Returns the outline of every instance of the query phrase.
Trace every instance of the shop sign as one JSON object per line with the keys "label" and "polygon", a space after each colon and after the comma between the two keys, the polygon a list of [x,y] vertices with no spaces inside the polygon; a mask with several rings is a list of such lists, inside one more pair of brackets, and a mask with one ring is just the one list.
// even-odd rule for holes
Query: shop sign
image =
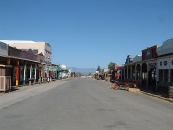
{"label": "shop sign", "polygon": [[152,59],[157,57],[157,48],[159,47],[155,46],[152,46],[152,47],[142,50],[142,60],[147,60]]}

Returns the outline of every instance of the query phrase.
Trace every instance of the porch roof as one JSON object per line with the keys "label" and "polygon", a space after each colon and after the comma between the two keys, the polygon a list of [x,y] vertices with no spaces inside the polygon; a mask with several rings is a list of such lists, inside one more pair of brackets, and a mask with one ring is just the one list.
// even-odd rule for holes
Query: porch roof
{"label": "porch roof", "polygon": [[28,59],[16,57],[14,56],[4,56],[0,55],[0,57],[6,58],[15,59],[26,61],[32,62],[35,63],[42,64],[40,62]]}

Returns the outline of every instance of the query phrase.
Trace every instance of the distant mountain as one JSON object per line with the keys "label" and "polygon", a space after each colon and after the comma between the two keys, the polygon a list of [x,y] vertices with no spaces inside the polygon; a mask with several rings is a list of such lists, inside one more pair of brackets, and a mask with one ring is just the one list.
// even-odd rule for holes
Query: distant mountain
{"label": "distant mountain", "polygon": [[70,67],[70,69],[74,72],[87,73],[92,73],[96,71],[96,68],[80,68],[74,67]]}

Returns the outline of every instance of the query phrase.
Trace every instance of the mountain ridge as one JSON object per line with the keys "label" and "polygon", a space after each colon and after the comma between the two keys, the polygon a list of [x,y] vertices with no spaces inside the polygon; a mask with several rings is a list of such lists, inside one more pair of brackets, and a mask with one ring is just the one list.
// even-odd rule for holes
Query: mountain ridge
{"label": "mountain ridge", "polygon": [[74,72],[87,73],[92,73],[96,71],[96,68],[82,68],[74,67],[70,67],[70,69]]}

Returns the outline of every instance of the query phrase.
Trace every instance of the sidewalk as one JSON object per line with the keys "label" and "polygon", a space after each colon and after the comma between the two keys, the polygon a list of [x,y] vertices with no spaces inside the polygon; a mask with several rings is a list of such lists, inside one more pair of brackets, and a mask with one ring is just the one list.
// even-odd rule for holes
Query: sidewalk
{"label": "sidewalk", "polygon": [[149,92],[143,91],[137,88],[132,88],[132,92],[131,90],[128,92],[137,93],[143,94],[148,96],[153,97],[167,101],[173,103],[173,99],[171,98],[167,98],[162,96],[158,94],[156,94]]}
{"label": "sidewalk", "polygon": [[161,99],[169,102],[173,103],[173,99],[171,98],[166,98],[162,96],[155,94],[150,93],[148,92],[140,91],[141,94],[143,94],[153,97]]}
{"label": "sidewalk", "polygon": [[158,94],[150,92],[143,91],[138,88],[125,87],[121,87],[117,85],[117,87],[116,84],[114,84],[115,86],[112,87],[112,84],[111,87],[112,88],[116,90],[119,90],[117,89],[121,90],[125,90],[132,93],[136,93],[148,95],[148,96],[153,97],[167,101],[171,103],[173,103],[173,98],[168,98]]}
{"label": "sidewalk", "polygon": [[58,81],[54,81],[49,83],[39,84],[28,86],[20,87],[19,90],[13,91],[14,92],[5,93],[1,93],[0,96],[0,109],[5,108],[16,103],[24,100],[28,98],[39,94],[47,91],[53,88],[63,84],[67,81],[65,80],[56,80]]}

